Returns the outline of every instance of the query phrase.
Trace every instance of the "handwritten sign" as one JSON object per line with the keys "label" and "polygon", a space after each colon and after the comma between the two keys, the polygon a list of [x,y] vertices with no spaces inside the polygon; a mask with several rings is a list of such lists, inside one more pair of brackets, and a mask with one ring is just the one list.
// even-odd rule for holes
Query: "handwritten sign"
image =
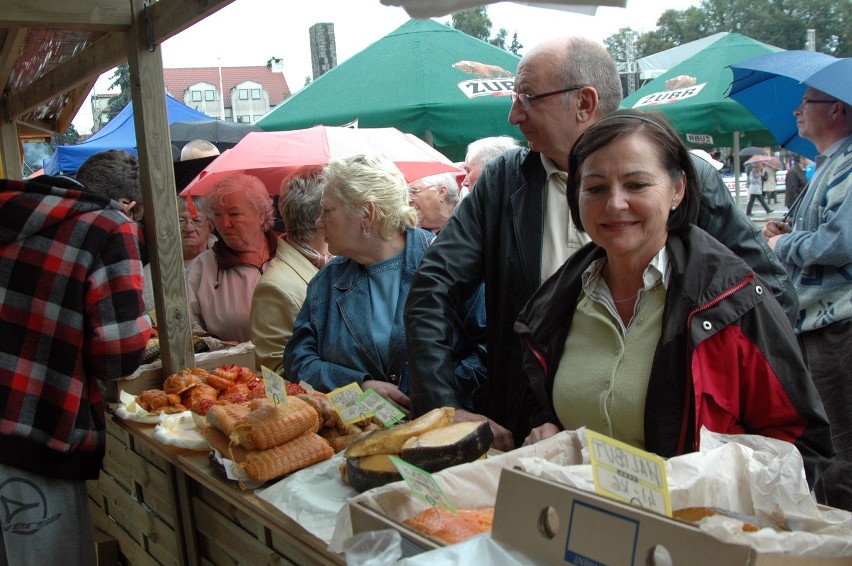
{"label": "handwritten sign", "polygon": [[389,457],[415,496],[426,501],[431,505],[443,508],[453,513],[457,513],[457,509],[452,502],[449,497],[445,494],[431,474],[395,456],[389,456]]}
{"label": "handwritten sign", "polygon": [[368,389],[358,398],[358,402],[363,408],[365,413],[373,415],[386,427],[391,426],[405,417],[405,414],[382,396],[372,389]]}
{"label": "handwritten sign", "polygon": [[671,516],[671,502],[667,482],[665,462],[661,457],[587,429],[586,431],[596,492],[603,495]]}
{"label": "handwritten sign", "polygon": [[365,412],[365,409],[358,401],[363,392],[358,383],[354,382],[346,386],[333,390],[326,395],[333,405],[343,423],[349,425],[369,417],[373,413]]}
{"label": "handwritten sign", "polygon": [[273,401],[276,405],[280,404],[289,408],[289,405],[286,390],[286,385],[284,379],[279,375],[265,366],[261,366],[261,370],[263,378],[267,398]]}

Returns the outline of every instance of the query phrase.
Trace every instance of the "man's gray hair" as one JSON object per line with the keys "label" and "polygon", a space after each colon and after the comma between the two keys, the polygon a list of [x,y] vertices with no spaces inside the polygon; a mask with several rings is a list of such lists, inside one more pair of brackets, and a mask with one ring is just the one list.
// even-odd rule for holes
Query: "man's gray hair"
{"label": "man's gray hair", "polygon": [[611,55],[600,42],[581,36],[576,36],[568,39],[562,76],[563,84],[568,85],[589,85],[596,89],[599,99],[599,111],[601,116],[606,116],[616,111],[622,99],[622,87],[616,64]]}
{"label": "man's gray hair", "polygon": [[482,138],[474,141],[468,145],[465,160],[468,164],[472,164],[477,166],[481,169],[490,161],[507,150],[516,147],[520,145],[516,139],[509,136],[502,135]]}
{"label": "man's gray hair", "polygon": [[447,190],[447,199],[449,203],[454,204],[458,202],[459,198],[459,186],[455,173],[442,173],[417,179],[427,187],[435,187],[444,186]]}

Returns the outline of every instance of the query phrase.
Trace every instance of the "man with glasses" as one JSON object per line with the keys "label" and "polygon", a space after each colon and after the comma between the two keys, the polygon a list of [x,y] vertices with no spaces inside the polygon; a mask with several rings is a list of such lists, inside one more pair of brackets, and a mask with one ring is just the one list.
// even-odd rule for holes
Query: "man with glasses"
{"label": "man with glasses", "polygon": [[[577,137],[591,125],[617,109],[622,97],[621,82],[614,62],[601,43],[586,38],[568,37],[542,43],[525,54],[519,63],[509,121],[519,127],[530,148],[508,150],[484,167],[477,182],[480,187],[463,200],[423,259],[414,279],[407,304],[409,362],[412,410],[417,415],[438,406],[461,406],[447,376],[452,376],[450,316],[460,301],[484,281],[486,298],[488,382],[473,395],[477,414],[458,409],[457,420],[490,418],[496,448],[505,450],[521,443],[528,433],[527,381],[521,370],[521,344],[513,329],[518,313],[543,280],[549,277],[577,249],[590,240],[571,223],[566,196],[568,155]],[[773,255],[752,223],[734,204],[717,170],[697,156],[694,164],[704,187],[699,225],[745,259],[762,277],[790,314],[796,311],[795,298],[781,263],[769,264]]]}
{"label": "man with glasses", "polygon": [[459,201],[459,188],[455,173],[441,173],[412,181],[408,186],[409,203],[417,212],[419,226],[434,233],[438,234],[452,215]]}
{"label": "man with glasses", "polygon": [[770,246],[787,267],[798,294],[800,309],[795,325],[798,340],[813,380],[822,398],[831,427],[837,460],[823,475],[815,490],[819,499],[833,506],[852,511],[852,374],[852,224],[852,116],[852,106],[813,88],[807,88],[801,104],[794,112],[800,136],[813,142],[820,153],[815,171],[801,198],[788,214],[793,220],[791,224],[776,222],[767,223],[763,232]]}

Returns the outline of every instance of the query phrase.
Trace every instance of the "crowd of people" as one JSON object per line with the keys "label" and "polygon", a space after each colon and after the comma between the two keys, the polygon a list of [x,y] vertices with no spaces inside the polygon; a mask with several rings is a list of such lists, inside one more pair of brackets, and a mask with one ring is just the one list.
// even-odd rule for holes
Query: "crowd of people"
{"label": "crowd of people", "polygon": [[[602,44],[579,36],[544,42],[525,53],[518,66],[509,118],[526,140],[526,147],[505,136],[470,143],[461,175],[439,174],[408,182],[389,159],[365,153],[298,170],[282,182],[277,202],[283,233],[276,231],[272,196],[258,177],[239,173],[224,176],[203,196],[177,197],[189,307],[194,331],[229,343],[254,342],[257,363],[324,392],[353,383],[375,391],[412,418],[442,405],[456,407],[456,420],[488,420],[498,449],[510,450],[583,425],[666,457],[698,451],[701,427],[720,433],[761,435],[791,442],[801,453],[804,474],[818,501],[852,511],[852,352],[847,348],[852,334],[852,107],[809,87],[795,115],[801,136],[814,142],[822,155],[810,182],[795,158],[787,175],[788,222],[768,222],[761,232],[748,218],[755,199],[769,212],[762,166],[751,168],[747,214],[737,207],[712,161],[690,152],[662,114],[617,110],[623,93],[615,63]],[[64,543],[86,539],[78,500],[85,480],[97,475],[104,448],[103,403],[96,382],[128,375],[136,368],[151,329],[145,301],[144,242],[138,223],[144,218],[135,157],[124,152],[104,152],[85,162],[76,178],[51,177],[1,182],[0,323],[6,340],[0,350],[0,391],[5,428],[0,435],[0,482],[19,477],[37,484],[59,514]],[[205,143],[192,142],[184,149],[187,160],[213,152]],[[5,553],[21,547],[4,533]]]}

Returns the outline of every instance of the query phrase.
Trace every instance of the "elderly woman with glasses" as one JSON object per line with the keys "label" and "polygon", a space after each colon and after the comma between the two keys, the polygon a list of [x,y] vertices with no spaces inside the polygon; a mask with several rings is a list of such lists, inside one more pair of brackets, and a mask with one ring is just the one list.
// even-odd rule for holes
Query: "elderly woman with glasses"
{"label": "elderly woman with glasses", "polygon": [[192,262],[199,254],[213,246],[217,240],[213,232],[213,226],[207,206],[207,200],[203,197],[178,197],[177,203],[179,220],[181,232],[181,243],[185,269],[187,273]]}
{"label": "elderly woman with glasses", "polygon": [[190,267],[187,279],[189,305],[193,323],[199,325],[201,330],[225,342],[241,343],[251,340],[250,321],[250,307],[254,289],[275,253],[279,235],[272,230],[273,214],[272,200],[263,182],[253,175],[231,174],[214,184],[207,195],[209,209],[212,214],[213,223],[220,237],[211,249],[199,254]]}
{"label": "elderly woman with glasses", "polygon": [[515,327],[526,345],[524,368],[538,410],[533,413],[528,444],[550,436],[562,429],[590,428],[667,458],[699,449],[701,427],[717,433],[762,435],[793,443],[803,457],[808,482],[812,486],[833,455],[826,416],[781,306],[745,262],[694,224],[699,206],[699,185],[688,152],[664,117],[624,110],[599,121],[579,136],[570,153],[567,197],[573,221],[592,238],[537,290],[520,314]]}
{"label": "elderly woman with glasses", "polygon": [[317,228],[323,230],[329,253],[336,255],[310,282],[305,300],[284,353],[284,374],[292,381],[304,380],[320,391],[326,392],[356,382],[364,389],[373,389],[407,414],[410,405],[404,308],[414,274],[434,235],[417,227],[416,211],[409,205],[406,180],[393,163],[380,156],[357,155],[328,163],[323,173],[322,211],[316,223]]}

